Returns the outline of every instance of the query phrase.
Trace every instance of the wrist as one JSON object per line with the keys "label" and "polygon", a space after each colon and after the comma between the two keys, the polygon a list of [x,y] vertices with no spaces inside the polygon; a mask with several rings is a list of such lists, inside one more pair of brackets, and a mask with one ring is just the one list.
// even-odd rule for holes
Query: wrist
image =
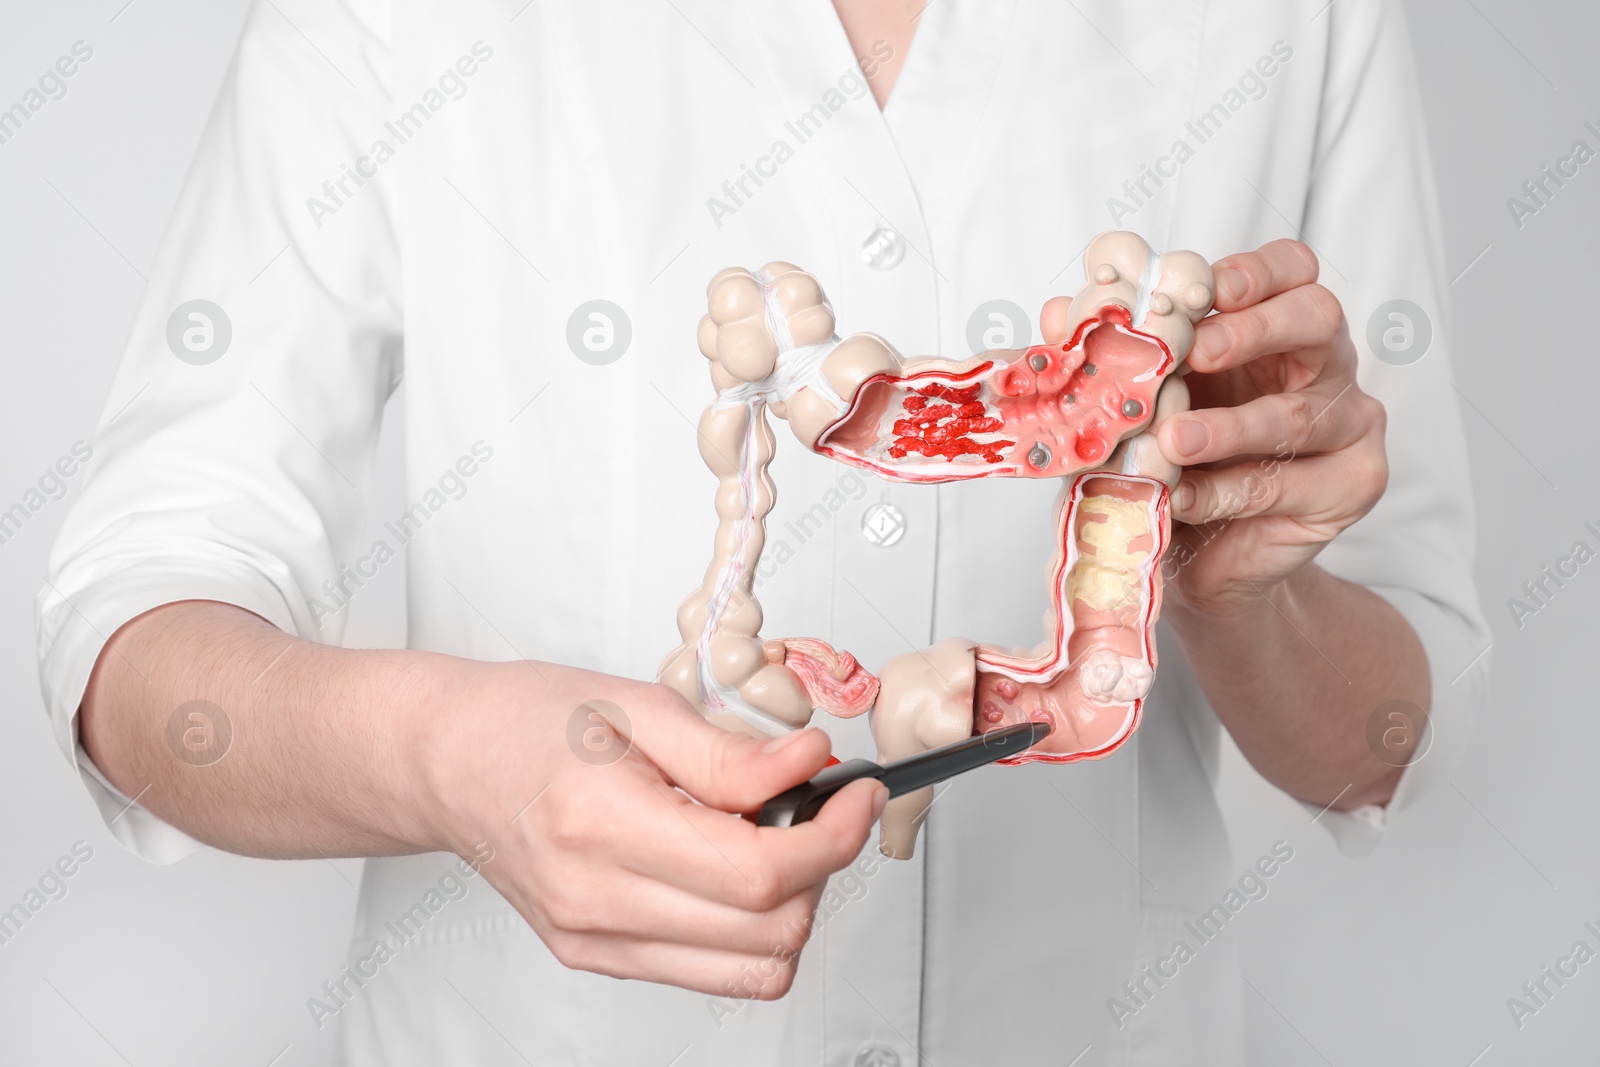
{"label": "wrist", "polygon": [[1275,600],[1282,595],[1280,582],[1263,584],[1241,583],[1226,588],[1198,594],[1175,583],[1169,587],[1162,606],[1162,616],[1178,631],[1208,632],[1218,628],[1227,630],[1250,629],[1275,613]]}
{"label": "wrist", "polygon": [[443,655],[410,653],[418,659],[399,686],[403,710],[410,821],[423,847],[468,857],[479,851],[485,840],[493,844],[544,789],[553,777],[551,739],[544,733],[552,683],[559,690],[563,668],[520,661],[488,662]]}
{"label": "wrist", "polygon": [[395,654],[398,662],[380,666],[386,676],[378,698],[389,707],[381,716],[393,724],[385,738],[397,834],[420,849],[429,851],[470,852],[475,842],[470,804],[471,787],[483,772],[472,753],[486,751],[483,690],[485,674],[492,674],[498,665],[433,653],[406,652]]}
{"label": "wrist", "polygon": [[1269,582],[1240,582],[1238,587],[1200,598],[1185,595],[1181,589],[1163,604],[1163,614],[1186,649],[1196,653],[1248,648],[1261,651],[1302,627],[1299,618],[1306,589],[1325,574],[1312,562],[1285,578]]}

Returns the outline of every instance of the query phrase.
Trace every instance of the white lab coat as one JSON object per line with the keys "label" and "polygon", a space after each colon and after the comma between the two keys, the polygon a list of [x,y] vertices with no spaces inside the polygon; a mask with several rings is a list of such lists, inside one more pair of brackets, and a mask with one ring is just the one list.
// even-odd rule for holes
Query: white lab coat
{"label": "white lab coat", "polygon": [[[1400,13],[1377,0],[1124,4],[1103,0],[937,0],[926,9],[886,113],[876,110],[828,2],[280,0],[255,6],[159,257],[94,443],[99,465],[65,526],[40,603],[42,676],[57,735],[108,819],[128,806],[74,743],[74,712],[105,635],[150,606],[188,597],[233,602],[309,639],[338,641],[345,616],[323,585],[405,560],[411,646],[486,659],[533,657],[646,678],[677,641],[673,613],[710,558],[713,482],[696,453],[693,423],[710,392],[694,332],[715,270],[787,258],[819,276],[846,332],[877,331],[906,353],[966,356],[974,312],[993,299],[1020,306],[1010,344],[1037,339],[1037,308],[1082,284],[1080,249],[1113,226],[1214,258],[1300,231],[1319,251],[1363,351],[1362,384],[1388,405],[1392,479],[1384,502],[1322,555],[1323,565],[1386,596],[1422,635],[1434,677],[1434,736],[1390,813],[1424,791],[1462,746],[1480,698],[1482,662],[1452,681],[1488,642],[1469,582],[1473,526],[1464,448],[1446,363],[1445,278],[1417,97]],[[836,882],[792,993],[778,1003],[746,1004],[564,970],[480,877],[435,910],[448,856],[369,861],[350,956],[357,963],[419,902],[428,921],[337,1010],[345,1064],[709,1065],[1238,1064],[1242,986],[1232,937],[1203,944],[1184,926],[1220,902],[1257,857],[1231,858],[1213,791],[1220,726],[1168,637],[1138,735],[1100,763],[985,770],[952,783],[938,801],[914,862],[872,863]],[[768,635],[815,635],[856,653],[867,666],[949,635],[1030,646],[1039,637],[1054,485],[1014,481],[890,487],[805,453],[781,431],[770,555],[760,587]],[[403,376],[411,536],[383,535],[396,560],[378,564],[362,526],[380,416]],[[1408,367],[1376,360],[1365,328],[1376,307],[1398,297],[1420,304],[1433,323],[1430,351]],[[175,359],[166,334],[173,309],[196,298],[221,306],[233,327],[229,350],[210,364]],[[599,298],[624,309],[632,338],[620,359],[577,358],[567,339],[575,308]],[[196,846],[136,804],[111,827],[126,846],[169,862]],[[1123,987],[1186,938],[1197,951],[1170,980],[1134,1000]],[[900,509],[905,534],[888,548],[862,536],[864,510],[881,501]],[[1371,848],[1381,819],[1322,816],[1351,852]],[[841,755],[871,754],[864,723],[833,723]],[[471,476],[447,477],[479,445]]]}

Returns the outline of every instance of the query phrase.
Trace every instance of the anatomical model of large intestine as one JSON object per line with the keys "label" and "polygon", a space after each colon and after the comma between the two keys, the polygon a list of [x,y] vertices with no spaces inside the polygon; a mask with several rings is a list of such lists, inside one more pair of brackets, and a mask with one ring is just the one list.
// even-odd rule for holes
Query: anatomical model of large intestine
{"label": "anatomical model of large intestine", "polygon": [[[1041,315],[1045,344],[1014,351],[989,351],[969,360],[907,359],[872,333],[837,337],[833,312],[816,278],[785,262],[721,271],[712,279],[698,337],[717,395],[698,422],[700,453],[717,480],[715,552],[703,582],[678,608],[681,645],[666,658],[658,675],[721,726],[775,736],[805,726],[818,708],[845,718],[869,711],[880,760],[894,760],[1018,722],[1047,720],[1054,729],[1044,741],[1009,762],[1068,762],[1107,756],[1134,731],[1157,664],[1152,632],[1161,599],[1160,559],[1169,537],[1168,495],[1181,473],[1157,449],[1155,425],[1189,406],[1186,385],[1175,371],[1191,349],[1195,325],[1212,307],[1213,281],[1208,262],[1190,251],[1158,255],[1136,234],[1110,231],[1085,249],[1086,286],[1073,299],[1053,298]],[[785,421],[806,449],[896,482],[929,483],[996,477],[1061,479],[1062,489],[1055,516],[1057,550],[1047,569],[1050,597],[1043,643],[1028,651],[953,639],[889,660],[874,677],[850,655],[814,638],[763,639],[753,581],[776,491],[768,470],[776,447],[768,411]],[[929,788],[891,801],[882,819],[880,849],[888,856],[909,858],[933,795]]]}

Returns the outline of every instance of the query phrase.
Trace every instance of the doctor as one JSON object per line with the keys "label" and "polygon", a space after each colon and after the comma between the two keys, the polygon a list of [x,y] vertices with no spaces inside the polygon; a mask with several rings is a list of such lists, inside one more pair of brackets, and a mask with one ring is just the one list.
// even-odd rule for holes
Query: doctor
{"label": "doctor", "polygon": [[[64,528],[39,605],[43,682],[59,739],[121,842],[157,863],[209,846],[265,857],[369,856],[348,965],[306,999],[306,1027],[338,1026],[346,1065],[1235,1064],[1243,1059],[1237,936],[1195,937],[1193,923],[1290,865],[1299,839],[1231,858],[1213,790],[1223,727],[1257,768],[1359,855],[1460,749],[1480,697],[1485,629],[1470,586],[1472,508],[1447,367],[1444,270],[1409,52],[1397,5],[1379,0],[1056,4],[1025,0],[506,3],[502,0],[282,0],[254,5],[135,322],[94,446],[104,459]],[[717,731],[648,679],[675,639],[674,608],[702,570],[715,517],[692,423],[711,393],[693,335],[715,270],[787,258],[819,276],[846,331],[874,330],[906,352],[954,356],[1038,337],[1029,311],[1081,285],[1078,250],[1108,227],[1220,258],[1217,308],[1189,364],[1199,409],[1162,439],[1169,458],[1193,467],[1179,492],[1158,681],[1135,739],[1100,763],[985,770],[944,789],[912,862],[880,860],[868,842],[882,787],[852,785],[804,828],[762,831],[733,817],[840,757],[872,754],[863,724],[830,722],[771,743]],[[824,635],[872,665],[945,636],[1035,644],[1055,486],[1015,481],[892,487],[781,445],[772,526],[786,551],[761,574],[769,631]],[[408,578],[408,650],[340,649],[348,606],[385,566]],[[401,382],[408,508],[401,516],[365,514],[381,417]],[[624,709],[631,733],[607,758],[568,740],[576,708],[598,698]],[[1398,742],[1372,747],[1372,721],[1409,708]],[[170,740],[200,722],[216,758]],[[785,526],[820,503],[831,520]]]}

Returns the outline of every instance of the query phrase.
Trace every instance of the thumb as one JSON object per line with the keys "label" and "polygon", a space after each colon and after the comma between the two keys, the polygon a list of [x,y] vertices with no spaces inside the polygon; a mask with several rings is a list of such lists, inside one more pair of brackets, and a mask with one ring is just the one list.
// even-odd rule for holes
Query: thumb
{"label": "thumb", "polygon": [[[828,763],[832,743],[825,732],[812,726],[768,739],[718,727],[707,720],[675,691],[663,686],[636,702],[629,737],[633,746],[674,784],[705,805],[733,813],[748,813],[759,809],[769,798],[814,776]],[[622,732],[625,724],[612,724]]]}

